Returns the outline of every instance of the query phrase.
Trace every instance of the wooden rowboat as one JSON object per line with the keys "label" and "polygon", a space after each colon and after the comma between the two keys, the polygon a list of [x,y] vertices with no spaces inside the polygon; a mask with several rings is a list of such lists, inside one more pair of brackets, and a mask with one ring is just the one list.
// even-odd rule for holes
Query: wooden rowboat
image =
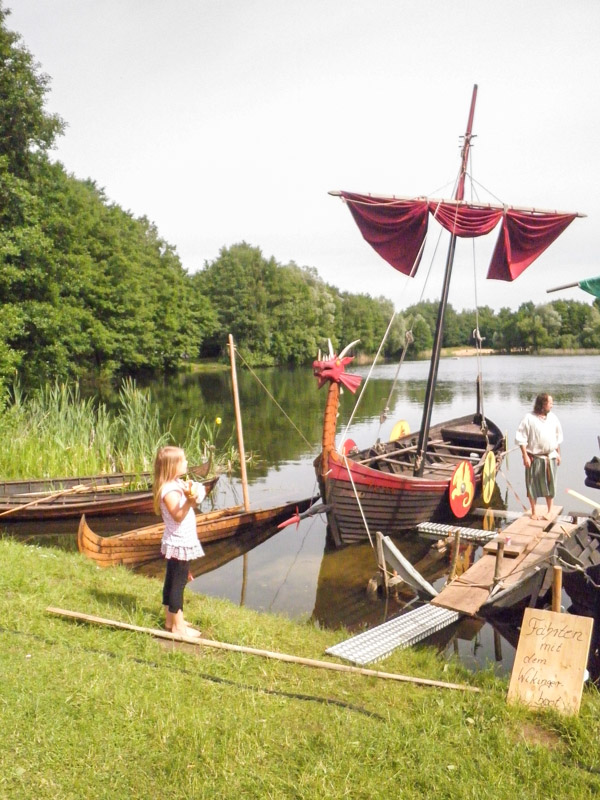
{"label": "wooden rowboat", "polygon": [[[80,517],[83,513],[89,516],[102,516],[124,513],[153,513],[153,500],[151,486],[152,475],[148,472],[140,473],[114,473],[102,475],[49,479],[37,479],[0,482],[0,522],[39,520]],[[210,467],[210,461],[189,470],[197,478],[207,477]],[[217,477],[205,482],[205,488],[208,494],[215,485]]]}
{"label": "wooden rowboat", "polygon": [[[95,561],[99,566],[130,565],[138,565],[161,557],[160,546],[165,524],[159,523],[105,538],[91,531],[84,514],[80,521],[77,538],[79,551]],[[256,527],[274,526],[286,520],[297,511],[301,513],[309,508],[311,502],[310,498],[271,507],[246,511],[240,505],[197,515],[197,529],[199,539],[203,544],[235,536],[239,533]]]}

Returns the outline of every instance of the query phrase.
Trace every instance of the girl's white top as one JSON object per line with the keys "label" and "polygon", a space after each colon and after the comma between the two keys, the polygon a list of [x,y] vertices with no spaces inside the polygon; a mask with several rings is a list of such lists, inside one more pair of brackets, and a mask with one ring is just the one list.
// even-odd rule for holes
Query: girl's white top
{"label": "girl's white top", "polygon": [[549,412],[545,420],[532,413],[528,413],[521,422],[516,433],[515,440],[518,445],[525,445],[528,452],[534,455],[546,455],[550,458],[556,458],[558,454],[557,449],[563,440],[562,428],[558,419],[554,413]]}
{"label": "girl's white top", "polygon": [[[179,507],[183,506],[186,501],[183,482],[179,478],[164,484],[160,493],[160,508],[165,527],[161,543],[161,553],[168,559],[172,558],[187,561],[203,556],[204,552],[197,535],[196,518],[194,510],[191,506],[181,522],[177,522],[171,515],[164,501],[164,497],[171,492],[177,492],[179,496]],[[201,483],[193,483],[196,491],[196,504],[200,503],[205,498],[205,489]]]}

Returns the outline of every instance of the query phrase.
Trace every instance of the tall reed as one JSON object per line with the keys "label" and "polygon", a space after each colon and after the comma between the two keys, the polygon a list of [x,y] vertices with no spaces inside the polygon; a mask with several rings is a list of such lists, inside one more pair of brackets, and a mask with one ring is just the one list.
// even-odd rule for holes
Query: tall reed
{"label": "tall reed", "polygon": [[133,380],[127,378],[120,389],[116,408],[110,411],[105,404],[92,398],[82,398],[78,384],[58,384],[43,387],[26,397],[18,385],[0,400],[0,475],[5,479],[32,478],[48,478],[116,472],[149,472],[157,449],[167,443],[184,446],[190,465],[206,460],[213,449],[215,466],[222,467],[237,462],[237,453],[229,438],[217,452],[215,446],[219,431],[218,423],[208,424],[203,418],[191,420],[184,443],[175,441],[171,431],[171,421],[163,422],[149,392],[138,388]]}

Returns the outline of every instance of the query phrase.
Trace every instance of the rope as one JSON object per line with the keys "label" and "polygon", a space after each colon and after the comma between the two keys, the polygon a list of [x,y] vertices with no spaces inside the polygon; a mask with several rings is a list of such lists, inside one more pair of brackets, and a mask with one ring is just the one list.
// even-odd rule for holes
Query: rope
{"label": "rope", "polygon": [[243,363],[269,397],[286,418],[308,446],[312,450],[313,445],[296,425],[263,383],[250,366],[246,360],[245,360],[236,346],[235,350]]}
{"label": "rope", "polygon": [[346,466],[350,480],[361,515],[369,540],[370,544],[372,548],[374,547],[373,542],[367,521],[364,513],[362,507],[351,472],[346,455],[344,453],[344,462]]}
{"label": "rope", "polygon": [[373,371],[376,365],[394,320],[397,312],[394,312],[391,318],[376,355],[372,363],[367,376],[361,390],[347,423],[340,441],[343,442],[346,440],[348,432],[358,409],[368,383],[371,377]]}
{"label": "rope", "polygon": [[[363,385],[341,439],[342,443],[346,439],[355,414],[359,407],[366,388],[388,336],[393,322],[398,313],[394,311],[365,381]],[[424,284],[417,304],[422,301],[424,294],[431,272],[436,253],[441,239],[442,231],[440,231],[436,245],[430,263]],[[416,268],[421,258],[428,237],[426,235],[422,242],[410,273],[410,278],[414,275]],[[384,412],[388,410],[389,401],[397,380],[400,367],[404,359],[405,352],[404,350],[400,363]],[[407,337],[409,333],[413,341],[412,332],[412,325],[411,330],[407,332]]]}
{"label": "rope", "polygon": [[502,475],[505,480],[508,487],[512,492],[517,501],[519,502],[522,507],[524,511],[528,511],[528,508],[523,502],[517,494],[507,477],[500,467],[498,465],[498,472]]}
{"label": "rope", "polygon": [[383,410],[380,416],[380,422],[376,439],[379,440],[382,426],[386,420],[389,412],[389,405],[398,380],[401,367],[404,362],[405,356],[409,346],[414,342],[414,337],[412,333],[412,327],[406,331],[405,336],[406,343],[401,356],[392,385]]}

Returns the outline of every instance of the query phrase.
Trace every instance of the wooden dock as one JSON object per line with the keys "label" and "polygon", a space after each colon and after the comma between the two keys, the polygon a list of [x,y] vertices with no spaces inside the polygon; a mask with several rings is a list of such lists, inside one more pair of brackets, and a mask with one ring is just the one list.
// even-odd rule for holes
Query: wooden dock
{"label": "wooden dock", "polygon": [[[487,614],[535,601],[538,595],[551,587],[551,556],[558,539],[571,533],[577,525],[559,518],[563,507],[555,507],[551,518],[534,520],[528,515],[522,515],[503,530],[501,534],[483,546],[483,554],[476,562],[433,597],[435,590],[422,579],[416,581],[407,568],[406,560],[389,539],[378,532],[378,562],[381,569],[386,569],[386,562],[398,575],[383,581],[386,589],[404,580],[418,592],[423,591],[431,598],[428,603],[327,649],[328,653],[361,665],[387,656],[395,649],[411,646],[465,616],[475,617],[480,612]],[[427,523],[422,526],[422,533],[438,538],[462,530],[457,526],[437,526]],[[480,543],[482,532],[464,528],[464,541]],[[504,542],[503,557],[500,561],[497,556],[499,539]],[[536,513],[541,517],[544,509],[538,508]]]}
{"label": "wooden dock", "polygon": [[[521,516],[502,531],[501,537],[505,542],[503,558],[497,569],[498,540],[493,540],[484,546],[482,556],[465,572],[453,580],[430,602],[434,605],[474,617],[485,605],[494,602],[492,591],[496,585],[496,593],[513,588],[517,590],[527,576],[546,565],[559,537],[569,533],[575,528],[574,524],[557,520],[563,507],[555,507],[551,518],[534,520],[528,515]],[[538,515],[543,515],[543,508],[538,508]]]}

